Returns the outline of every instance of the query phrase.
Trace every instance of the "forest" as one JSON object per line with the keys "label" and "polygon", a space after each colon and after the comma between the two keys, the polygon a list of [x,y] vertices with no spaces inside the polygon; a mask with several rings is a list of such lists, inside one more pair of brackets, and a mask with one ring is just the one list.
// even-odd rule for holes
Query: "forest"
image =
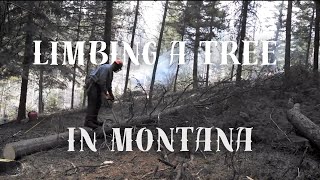
{"label": "forest", "polygon": [[[228,179],[320,179],[320,120],[319,41],[320,1],[209,1],[205,0],[197,1],[96,1],[81,0],[77,1],[0,1],[0,179],[38,179],[42,178],[59,179]],[[171,127],[218,127],[228,133],[229,128],[252,127],[252,152],[230,152],[224,149],[220,152],[191,151],[187,152],[156,151],[140,152],[135,146],[131,152],[109,152],[113,127],[122,128],[131,127],[135,137],[139,129],[147,127],[153,131],[160,127],[169,134]],[[86,146],[84,152],[67,152],[67,127],[83,127],[88,100],[85,84],[90,74],[102,62],[110,64],[117,59],[123,60],[122,70],[113,74],[112,89],[116,101],[103,101],[98,118],[104,125],[96,132],[89,130],[90,135],[97,132],[97,152],[90,152]],[[174,135],[175,148],[179,149],[181,143],[178,135]],[[75,138],[79,147],[80,133],[76,131]],[[190,136],[190,146],[195,146],[195,137]],[[218,139],[211,139],[214,147],[217,143]],[[29,113],[35,113],[36,117],[32,118]]]}

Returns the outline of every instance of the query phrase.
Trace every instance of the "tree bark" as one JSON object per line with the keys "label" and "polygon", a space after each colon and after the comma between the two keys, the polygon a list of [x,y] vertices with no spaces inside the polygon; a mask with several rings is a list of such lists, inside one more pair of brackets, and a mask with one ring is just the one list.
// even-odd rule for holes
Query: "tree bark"
{"label": "tree bark", "polygon": [[[44,71],[43,66],[40,66],[39,69],[39,77],[38,86],[39,90],[38,95],[38,113],[41,114],[42,114],[44,110],[43,101],[43,75]],[[44,62],[45,52],[44,52],[42,56],[41,54],[40,61],[43,62]],[[41,32],[40,39],[42,39],[42,34]]]}
{"label": "tree bark", "polygon": [[[7,159],[13,160],[18,159],[24,156],[41,151],[43,151],[64,146],[68,144],[69,134],[69,132],[63,132],[65,133],[58,134],[42,137],[31,139],[22,140],[20,141],[7,144],[6,145],[3,150],[3,157]],[[80,132],[79,130],[75,130],[74,137],[75,141],[80,139]],[[90,131],[89,129],[86,131]]]}
{"label": "tree bark", "polygon": [[[239,23],[237,31],[237,38],[236,36],[237,46],[239,47],[241,42],[240,40],[241,28],[241,24]],[[235,66],[236,65],[232,64],[231,72],[230,81],[232,81],[234,76],[234,72]],[[238,58],[239,60],[239,56],[238,49],[236,49],[235,54]],[[241,22],[243,17],[242,15],[239,20]]]}
{"label": "tree bark", "polygon": [[[104,35],[104,41],[106,44],[106,48],[105,53],[109,55],[110,53],[110,45],[112,37],[112,28],[113,10],[113,0],[109,0],[111,1],[106,1],[106,14],[105,18]],[[107,63],[110,63],[110,56],[107,57],[109,57]]]}
{"label": "tree bark", "polygon": [[[212,14],[210,21],[210,30],[209,41],[211,41],[213,37],[213,26],[212,28],[213,24],[213,20],[214,16]],[[206,87],[208,87],[209,83],[209,70],[210,66],[209,63],[206,67],[206,72],[207,70],[206,75]]]}
{"label": "tree bark", "polygon": [[[137,22],[139,11],[139,0],[137,2],[135,13],[135,16],[133,28],[131,42],[131,49],[133,49],[134,44],[134,40],[136,28]],[[130,70],[131,63],[131,59],[129,57],[128,61],[126,75],[124,90],[124,95],[126,94],[127,90],[128,83]]]}
{"label": "tree bark", "polygon": [[149,94],[149,98],[148,105],[151,106],[152,106],[152,101],[153,91],[155,80],[156,73],[159,57],[160,56],[161,44],[164,31],[165,22],[167,13],[168,5],[168,0],[166,0],[164,11],[162,23],[159,38],[157,48],[156,57],[153,70],[151,82]]}
{"label": "tree bark", "polygon": [[[9,5],[9,3],[3,2],[3,8],[2,6],[0,10],[2,11],[1,14],[0,29],[0,46],[2,46],[4,35],[5,37],[6,29],[4,27],[5,21],[6,23],[6,19],[8,15]],[[1,63],[0,66],[1,68]]]}
{"label": "tree bark", "polygon": [[293,108],[289,110],[288,109],[287,116],[289,121],[297,130],[297,131],[315,145],[316,145],[319,150],[320,148],[320,127],[314,123],[307,117],[300,112],[299,104],[295,104]]}
{"label": "tree bark", "polygon": [[[236,39],[237,43],[238,48],[240,44],[240,36],[241,28],[239,23],[237,34],[237,35]],[[234,76],[234,72],[235,66],[236,65],[232,64],[231,72],[230,81],[232,81]],[[236,49],[235,54],[239,59],[238,49]],[[241,19],[240,20],[241,22]]]}
{"label": "tree bark", "polygon": [[196,30],[196,34],[194,48],[193,52],[194,54],[193,71],[193,89],[197,89],[198,87],[198,66],[197,68],[198,64],[198,51],[200,39],[199,34],[200,34],[199,27],[197,27]]}
{"label": "tree bark", "polygon": [[[174,83],[173,92],[176,92],[177,86],[177,82],[179,70],[180,66],[178,62],[176,71],[175,76]],[[183,24],[181,37],[181,41],[185,40],[184,39],[186,22],[185,19],[185,11],[183,14]],[[187,1],[187,5],[188,7],[188,3]]]}
{"label": "tree bark", "polygon": [[175,75],[174,83],[173,92],[176,92],[177,87],[177,83],[178,75],[180,66],[181,65],[177,64],[177,67]]}
{"label": "tree bark", "polygon": [[[173,92],[176,92],[177,88],[177,82],[180,66],[178,62],[176,71],[175,76],[174,83]],[[184,32],[181,37],[181,41],[185,40],[184,39]]]}
{"label": "tree bark", "polygon": [[288,1],[287,19],[286,24],[286,36],[285,53],[285,68],[284,66],[285,76],[286,82],[289,82],[290,76],[290,56],[291,38],[291,25],[292,7],[292,1]]}
{"label": "tree bark", "polygon": [[202,0],[201,2],[197,2],[195,5],[197,8],[195,14],[196,12],[196,30],[194,46],[193,53],[194,53],[193,70],[193,89],[197,89],[198,87],[198,53],[200,38],[200,19],[201,21],[200,12],[200,3],[202,3]]}
{"label": "tree bark", "polygon": [[6,87],[5,83],[1,83],[2,88],[1,89],[0,102],[0,115],[1,113],[2,107],[4,103],[3,102],[4,97],[5,85]]}
{"label": "tree bark", "polygon": [[[283,10],[282,12],[284,5],[284,0],[283,0],[281,4],[281,6],[279,12],[278,21],[276,25],[276,29],[274,41],[278,42],[279,38],[280,30],[282,27],[282,22]],[[276,53],[271,54],[271,63],[275,61],[277,49],[277,45],[274,45],[273,47],[273,51]]]}
{"label": "tree bark", "polygon": [[[76,80],[76,74],[77,64],[77,60],[75,60],[75,63],[73,69],[72,87],[71,104],[71,109],[75,108],[74,107],[74,92]],[[77,32],[76,41],[78,41],[80,36],[80,28],[82,16],[83,1],[80,1],[81,4],[80,5],[78,19],[78,25]]]}
{"label": "tree bark", "polygon": [[[97,18],[94,18],[90,34],[90,38],[88,39],[93,40],[95,40],[94,36],[96,27],[97,25]],[[83,98],[82,107],[85,107],[87,95],[87,91],[84,87],[83,92]],[[90,71],[89,73],[90,65],[90,61],[87,61],[86,68],[85,73],[86,71],[86,80],[90,74],[89,75]],[[97,11],[95,8],[94,13],[94,17],[98,16],[97,15]],[[89,55],[88,56],[89,58]]]}
{"label": "tree bark", "polygon": [[39,91],[38,106],[38,110],[39,114],[43,113],[44,112],[43,101],[43,69],[44,68],[40,67],[39,84]]}
{"label": "tree bark", "polygon": [[312,15],[310,21],[309,30],[308,39],[307,48],[307,52],[306,57],[305,64],[306,68],[309,64],[309,60],[310,48],[311,45],[312,31],[314,19],[314,15],[315,9],[313,6],[312,10],[313,8]]}
{"label": "tree bark", "polygon": [[[32,51],[33,42],[32,38],[33,34],[32,32],[33,16],[32,12],[28,12],[27,19],[25,45],[24,53],[24,57],[22,71],[22,76],[21,74],[22,79],[20,93],[20,98],[18,112],[17,121],[20,122],[21,120],[26,118],[26,102],[27,98],[28,82],[30,64],[32,61],[33,49]],[[33,10],[33,2],[29,2],[29,8]]]}
{"label": "tree bark", "polygon": [[235,67],[233,63],[232,65],[230,79],[231,82],[233,80],[234,72],[234,67]]}
{"label": "tree bark", "polygon": [[244,45],[242,41],[243,40],[245,40],[246,28],[247,17],[250,1],[243,1],[242,17],[241,26],[240,40],[239,49],[239,63],[240,63],[237,68],[236,81],[239,82],[241,81],[242,68],[243,56],[243,49]]}
{"label": "tree bark", "polygon": [[314,46],[314,59],[313,70],[317,75],[318,69],[319,47],[319,29],[320,13],[320,2],[318,1],[314,1],[316,6],[316,10],[315,25],[315,29]]}
{"label": "tree bark", "polygon": [[[83,98],[82,107],[85,107],[87,98],[87,91],[84,87],[83,90]],[[87,61],[86,68],[85,73],[86,71],[86,78],[84,79],[87,79],[88,78],[90,74],[89,73],[90,65],[90,61]]]}

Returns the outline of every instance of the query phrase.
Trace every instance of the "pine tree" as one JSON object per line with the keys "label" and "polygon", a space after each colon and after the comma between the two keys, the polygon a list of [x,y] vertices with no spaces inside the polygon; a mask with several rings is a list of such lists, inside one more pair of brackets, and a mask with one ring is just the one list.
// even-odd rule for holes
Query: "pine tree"
{"label": "pine tree", "polygon": [[241,41],[245,40],[246,30],[247,18],[250,1],[243,1],[242,13],[241,14],[242,18],[240,36],[239,56],[239,64],[237,69],[236,80],[237,82],[241,81],[242,67],[241,63],[244,61],[242,61],[243,57],[243,42]]}
{"label": "pine tree", "polygon": [[291,25],[292,7],[292,1],[288,1],[287,17],[286,24],[286,36],[285,53],[285,76],[286,82],[289,82],[290,76],[290,56],[291,38]]}
{"label": "pine tree", "polygon": [[[132,34],[130,47],[133,48],[134,44],[134,38],[136,33],[135,33],[137,26],[138,17],[139,11],[139,0],[137,0],[137,3],[135,11],[135,15],[134,22],[132,30]],[[128,61],[126,75],[124,90],[124,94],[126,94],[127,88],[129,77],[131,63],[131,59],[129,57]]]}
{"label": "pine tree", "polygon": [[292,22],[292,41],[291,50],[292,48],[291,56],[293,61],[290,63],[307,64],[307,60],[305,59],[309,57],[309,51],[311,43],[311,38],[313,26],[314,3],[311,1],[303,1],[295,3],[295,6],[298,8],[297,12],[293,12],[296,16],[296,20]]}
{"label": "pine tree", "polygon": [[314,46],[314,59],[313,70],[315,73],[316,74],[315,79],[318,79],[318,67],[319,45],[319,30],[320,14],[320,2],[318,1],[314,1],[316,6],[316,10],[315,25],[315,29]]}
{"label": "pine tree", "polygon": [[166,0],[164,10],[162,22],[161,29],[160,28],[160,33],[158,41],[157,49],[156,53],[156,57],[153,70],[151,82],[149,94],[148,106],[152,107],[152,99],[154,86],[156,73],[157,69],[158,62],[160,54],[161,44],[164,30],[165,24],[167,13],[168,5],[169,1],[167,0]]}
{"label": "pine tree", "polygon": [[[112,36],[112,28],[113,10],[113,0],[104,2],[107,4],[106,5],[105,23],[104,28],[104,35],[103,38],[105,43],[106,41],[106,49],[105,51],[109,56],[110,52],[110,44]],[[110,63],[110,57],[108,60],[108,63]]]}
{"label": "pine tree", "polygon": [[22,76],[21,88],[20,93],[20,100],[19,104],[17,121],[20,122],[21,120],[26,118],[26,106],[27,94],[28,82],[30,66],[32,61],[32,54],[33,38],[34,34],[32,30],[33,23],[33,19],[34,13],[33,15],[34,7],[34,2],[28,2],[28,6],[27,6],[29,11],[27,16],[26,31],[24,54]]}

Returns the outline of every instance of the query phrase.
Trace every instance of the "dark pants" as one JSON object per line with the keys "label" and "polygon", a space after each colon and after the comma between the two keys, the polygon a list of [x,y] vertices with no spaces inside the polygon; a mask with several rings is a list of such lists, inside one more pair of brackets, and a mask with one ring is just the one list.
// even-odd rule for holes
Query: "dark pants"
{"label": "dark pants", "polygon": [[87,93],[88,97],[88,103],[87,110],[86,114],[85,121],[90,122],[88,121],[97,122],[98,120],[98,115],[101,105],[101,90],[98,84],[93,82],[91,82],[92,84],[89,88]]}

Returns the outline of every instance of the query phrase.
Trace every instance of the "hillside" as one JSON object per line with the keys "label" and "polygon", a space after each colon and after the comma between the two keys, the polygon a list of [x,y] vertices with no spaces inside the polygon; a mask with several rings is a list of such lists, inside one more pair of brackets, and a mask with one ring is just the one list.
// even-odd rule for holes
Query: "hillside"
{"label": "hillside", "polygon": [[[75,152],[69,152],[67,147],[55,148],[25,156],[18,160],[22,165],[18,170],[0,172],[0,178],[9,179],[41,179],[152,179],[263,179],[318,179],[320,175],[320,161],[319,150],[305,139],[298,136],[293,127],[288,121],[286,113],[289,108],[288,100],[301,104],[301,112],[320,126],[320,91],[314,84],[311,73],[295,66],[292,70],[294,78],[289,87],[284,88],[282,74],[253,81],[245,81],[238,85],[228,82],[220,82],[207,88],[202,88],[196,91],[192,90],[181,91],[176,93],[167,93],[159,92],[154,101],[155,109],[150,123],[139,125],[135,128],[146,127],[155,131],[155,127],[160,127],[168,133],[171,127],[218,127],[227,132],[229,128],[246,127],[253,127],[252,141],[252,152],[239,151],[234,153],[224,150],[217,152],[215,145],[212,152],[195,151],[170,153],[167,151],[157,152],[155,147],[147,152],[140,152],[135,145],[132,152],[111,152],[101,138],[97,140],[97,152],[92,152],[86,146],[84,152],[79,152],[80,142],[76,143]],[[19,124],[14,122],[0,126],[0,154],[7,143],[26,139],[35,138],[66,131],[68,127],[81,127],[84,120],[85,112],[80,110],[62,113],[40,118],[36,121],[32,121]],[[131,118],[130,112],[134,112],[134,120],[144,114],[144,96],[133,96],[125,101],[123,99],[115,103],[113,108],[118,120]],[[101,120],[113,118],[109,109],[105,107],[99,118]],[[159,114],[164,108],[182,107],[173,112]],[[179,149],[181,137],[179,133],[173,138],[176,140],[175,149]],[[190,147],[194,147],[194,141],[190,140]],[[148,109],[149,114],[153,109]],[[213,133],[213,142],[215,137]],[[291,143],[287,138],[291,139]]]}

